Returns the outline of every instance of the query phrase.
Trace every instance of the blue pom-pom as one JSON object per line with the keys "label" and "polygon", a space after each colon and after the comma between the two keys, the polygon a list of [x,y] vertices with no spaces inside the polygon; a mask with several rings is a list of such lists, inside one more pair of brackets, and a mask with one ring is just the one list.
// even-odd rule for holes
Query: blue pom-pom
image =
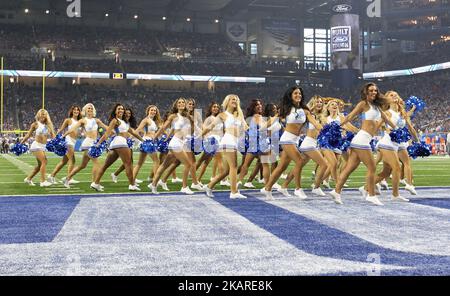
{"label": "blue pom-pom", "polygon": [[92,158],[97,158],[102,155],[104,151],[106,151],[109,144],[107,141],[103,141],[98,147],[96,146],[100,138],[98,138],[94,144],[94,145],[89,148],[88,151],[88,155]]}
{"label": "blue pom-pom", "polygon": [[130,149],[133,147],[134,143],[133,139],[131,138],[127,138],[127,144]]}
{"label": "blue pom-pom", "polygon": [[172,138],[167,138],[167,136],[166,135],[162,135],[157,141],[157,150],[161,153],[167,153],[169,151],[168,146],[171,139]]}
{"label": "blue pom-pom", "polygon": [[51,152],[53,152],[59,156],[65,156],[68,150],[66,142],[64,136],[63,138],[61,134],[57,134],[56,137],[48,141],[46,145],[46,149]]}
{"label": "blue pom-pom", "polygon": [[297,146],[297,148],[300,152],[300,147],[305,138],[305,135],[303,135],[299,137],[299,140]]}
{"label": "blue pom-pom", "polygon": [[157,143],[151,139],[146,139],[148,140],[143,140],[145,141],[140,144],[140,151],[144,153],[153,153],[157,151]]}
{"label": "blue pom-pom", "polygon": [[422,99],[415,96],[411,96],[406,100],[405,104],[406,110],[409,111],[414,106],[416,106],[416,108],[414,112],[411,117],[414,117],[416,114],[416,112],[419,112],[424,110],[426,106],[426,104]]}
{"label": "blue pom-pom", "polygon": [[28,151],[28,146],[24,144],[18,143],[16,144],[14,144],[10,150],[13,153],[17,156],[19,156]]}
{"label": "blue pom-pom", "polygon": [[373,153],[374,152],[376,151],[376,146],[378,142],[378,141],[373,138],[370,142],[370,145]]}
{"label": "blue pom-pom", "polygon": [[216,138],[211,136],[203,140],[203,149],[205,153],[211,156],[215,155],[215,154],[219,148],[219,143]]}
{"label": "blue pom-pom", "polygon": [[322,148],[334,150],[335,149],[339,149],[343,143],[343,139],[340,125],[336,122],[331,122],[331,123],[324,125],[317,138],[317,141],[320,147]]}
{"label": "blue pom-pom", "polygon": [[347,130],[345,137],[344,135],[343,141],[339,149],[340,150],[343,152],[345,152],[347,151],[351,144],[351,142],[355,135],[352,132],[348,131]]}
{"label": "blue pom-pom", "polygon": [[425,157],[430,156],[432,152],[432,148],[430,144],[426,144],[425,142],[413,142],[407,149],[409,156],[413,158],[414,159],[418,157]]}
{"label": "blue pom-pom", "polygon": [[396,143],[408,142],[411,138],[411,136],[408,129],[405,127],[403,128],[395,129],[391,131],[389,135],[392,141]]}
{"label": "blue pom-pom", "polygon": [[244,155],[248,152],[249,146],[248,131],[246,131],[244,137],[240,137],[238,140],[238,149],[241,154]]}

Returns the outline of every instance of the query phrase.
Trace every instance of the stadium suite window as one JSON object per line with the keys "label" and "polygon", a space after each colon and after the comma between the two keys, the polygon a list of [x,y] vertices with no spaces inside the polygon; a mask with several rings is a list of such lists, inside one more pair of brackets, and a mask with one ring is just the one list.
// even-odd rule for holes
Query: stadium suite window
{"label": "stadium suite window", "polygon": [[257,43],[251,43],[250,46],[250,54],[253,55],[257,55]]}

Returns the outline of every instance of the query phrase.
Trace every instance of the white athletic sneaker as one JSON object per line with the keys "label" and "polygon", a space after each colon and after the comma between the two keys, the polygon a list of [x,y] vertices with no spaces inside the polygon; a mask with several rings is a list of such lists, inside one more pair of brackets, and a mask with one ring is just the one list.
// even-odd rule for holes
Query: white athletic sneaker
{"label": "white athletic sneaker", "polygon": [[204,190],[204,186],[200,183],[196,184],[192,184],[191,187],[192,189],[196,189],[197,190],[202,191]]}
{"label": "white athletic sneaker", "polygon": [[129,185],[128,189],[131,191],[141,191],[141,189],[137,186],[136,185],[136,184],[132,185]]}
{"label": "white athletic sneaker", "polygon": [[302,188],[298,188],[300,189],[295,189],[294,194],[296,197],[300,197],[298,198],[305,200],[303,199],[307,199],[307,197]]}
{"label": "white athletic sneaker", "polygon": [[74,179],[70,179],[69,182],[69,184],[78,184],[81,182]]}
{"label": "white athletic sneaker", "polygon": [[147,187],[150,189],[152,194],[159,194],[157,190],[157,186],[155,186],[151,183],[149,183]]}
{"label": "white athletic sneaker", "polygon": [[159,180],[157,184],[157,186],[161,186],[163,190],[168,191],[169,191],[169,189],[167,185],[167,183],[165,183],[161,180]]}
{"label": "white athletic sneaker", "polygon": [[246,199],[247,197],[243,195],[238,192],[239,193],[231,193],[230,191],[230,199]]}
{"label": "white athletic sneaker", "polygon": [[398,196],[391,196],[391,200],[394,201],[409,202],[409,199],[405,198],[400,195]]}
{"label": "white athletic sneaker", "polygon": [[265,178],[261,179],[258,178],[257,182],[260,184],[264,184],[265,183],[264,179]]}
{"label": "white athletic sneaker", "polygon": [[273,189],[277,190],[282,188],[281,185],[277,184],[279,183],[274,183],[272,187]]}
{"label": "white athletic sneaker", "polygon": [[231,187],[231,185],[228,180],[222,180],[221,182],[220,180],[220,185],[223,186]]}
{"label": "white athletic sneaker", "polygon": [[282,179],[287,179],[288,175],[287,174],[283,174],[279,177]]}
{"label": "white athletic sneaker", "polygon": [[273,200],[274,199],[272,195],[271,191],[264,190],[266,189],[264,187],[260,189],[260,192],[265,195],[266,199],[271,200]]}
{"label": "white athletic sneaker", "polygon": [[407,184],[407,183],[406,179],[402,179],[401,178],[400,183],[406,186]]}
{"label": "white athletic sneaker", "polygon": [[57,183],[56,180],[56,178],[51,176],[52,175],[48,175],[47,180],[48,182],[52,184],[52,185]]}
{"label": "white athletic sneaker", "polygon": [[203,189],[208,197],[213,198],[214,196],[213,192],[212,194],[212,189],[210,189],[206,184],[205,186],[204,184]]}
{"label": "white athletic sneaker", "polygon": [[377,183],[376,185],[375,183],[375,192],[377,195],[381,195],[381,185]]}
{"label": "white athletic sneaker", "polygon": [[31,186],[35,186],[35,183],[31,180],[27,178],[24,179],[24,183],[25,183]]}
{"label": "white athletic sneaker", "polygon": [[412,195],[417,195],[417,193],[414,186],[412,185],[406,184],[405,189],[405,190],[409,191]]}
{"label": "white athletic sneaker", "polygon": [[374,204],[379,206],[383,206],[384,204],[375,196],[369,196],[369,194],[366,198],[366,201],[368,201]]}
{"label": "white athletic sneaker", "polygon": [[52,185],[52,183],[47,181],[43,181],[45,182],[40,182],[40,187],[48,187]]}
{"label": "white athletic sneaker", "polygon": [[178,178],[172,178],[171,182],[172,180],[172,183],[182,183],[182,179],[181,179],[177,177]]}
{"label": "white athletic sneaker", "polygon": [[331,187],[328,181],[324,180],[323,179],[322,185],[328,189],[331,189]]}
{"label": "white athletic sneaker", "polygon": [[344,187],[346,188],[350,186],[346,183],[344,183],[343,186]]}
{"label": "white athletic sneaker", "polygon": [[312,191],[313,194],[321,196],[326,196],[326,195],[319,186],[318,188],[313,188]]}
{"label": "white athletic sneaker", "polygon": [[135,182],[136,183],[138,184],[143,183],[143,180],[137,179],[136,177]]}
{"label": "white athletic sneaker", "polygon": [[284,196],[287,197],[291,197],[293,196],[289,193],[287,188],[280,188],[282,187],[275,189]]}
{"label": "white athletic sneaker", "polygon": [[[69,188],[70,188],[70,184],[68,179],[66,178],[64,178],[63,183],[64,187]],[[96,184],[94,183],[92,183],[91,186],[92,188],[92,184]]]}
{"label": "white athletic sneaker", "polygon": [[111,177],[113,182],[116,183],[118,182],[118,177],[113,173],[111,173]]}
{"label": "white athletic sneaker", "polygon": [[365,189],[364,186],[362,186],[358,188],[359,191],[363,197],[364,198],[366,197],[368,193]]}
{"label": "white athletic sneaker", "polygon": [[97,191],[104,191],[100,184],[93,183],[92,182],[90,186],[93,190],[94,189]]}
{"label": "white athletic sneaker", "polygon": [[191,189],[187,186],[188,187],[181,188],[180,192],[185,193],[185,194],[190,195],[194,194],[194,192],[190,190]]}
{"label": "white athletic sneaker", "polygon": [[249,188],[257,188],[250,182],[246,182],[244,185],[244,187]]}
{"label": "white athletic sneaker", "polygon": [[382,189],[387,190],[389,190],[389,186],[386,180],[382,180],[379,184],[380,184]]}
{"label": "white athletic sneaker", "polygon": [[343,203],[341,199],[341,194],[338,193],[334,190],[332,190],[332,191],[328,193],[331,195],[333,199],[336,204],[340,204],[342,205]]}

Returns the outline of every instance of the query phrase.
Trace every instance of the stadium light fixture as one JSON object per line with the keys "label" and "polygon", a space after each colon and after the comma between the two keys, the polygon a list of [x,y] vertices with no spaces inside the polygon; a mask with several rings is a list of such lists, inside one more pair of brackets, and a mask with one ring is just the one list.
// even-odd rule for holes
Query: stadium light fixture
{"label": "stadium light fixture", "polygon": [[186,21],[189,22],[191,21],[191,18],[186,18]]}
{"label": "stadium light fixture", "polygon": [[164,17],[163,15],[162,20],[166,20],[167,19],[165,15]]}
{"label": "stadium light fixture", "polygon": [[215,23],[219,23],[219,19],[215,19]]}
{"label": "stadium light fixture", "polygon": [[24,11],[27,15],[29,13],[29,9],[27,8],[25,8]]}
{"label": "stadium light fixture", "polygon": [[138,15],[136,15],[138,14],[134,15],[134,19],[138,19]]}
{"label": "stadium light fixture", "polygon": [[107,13],[105,13],[105,17],[109,17],[109,14]]}
{"label": "stadium light fixture", "polygon": [[50,13],[50,10],[46,10],[45,13],[48,14]]}

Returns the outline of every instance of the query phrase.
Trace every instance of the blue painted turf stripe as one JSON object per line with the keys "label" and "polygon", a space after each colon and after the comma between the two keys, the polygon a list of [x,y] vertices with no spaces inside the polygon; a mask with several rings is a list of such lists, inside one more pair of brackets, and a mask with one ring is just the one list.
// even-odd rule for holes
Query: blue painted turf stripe
{"label": "blue painted turf stripe", "polygon": [[434,207],[446,209],[450,209],[450,199],[446,198],[435,198],[431,199],[429,198],[425,198],[423,199],[411,199],[410,202]]}
{"label": "blue painted turf stripe", "polygon": [[28,243],[51,242],[54,238],[61,230],[67,220],[81,199],[73,196],[62,199],[56,199],[52,197],[30,198],[13,198],[0,200],[0,244]]}
{"label": "blue painted turf stripe", "polygon": [[418,269],[407,273],[413,273],[421,270],[422,274],[450,274],[450,256],[440,256],[398,251],[386,248],[372,243],[350,234],[273,205],[252,197],[247,194],[249,200],[230,200],[228,194],[222,193],[216,193],[214,199],[221,204],[247,219],[254,224],[296,247],[300,250],[310,254],[338,259],[362,262],[366,262],[368,254],[373,253],[380,254],[382,264],[389,264],[403,266],[414,267]]}

